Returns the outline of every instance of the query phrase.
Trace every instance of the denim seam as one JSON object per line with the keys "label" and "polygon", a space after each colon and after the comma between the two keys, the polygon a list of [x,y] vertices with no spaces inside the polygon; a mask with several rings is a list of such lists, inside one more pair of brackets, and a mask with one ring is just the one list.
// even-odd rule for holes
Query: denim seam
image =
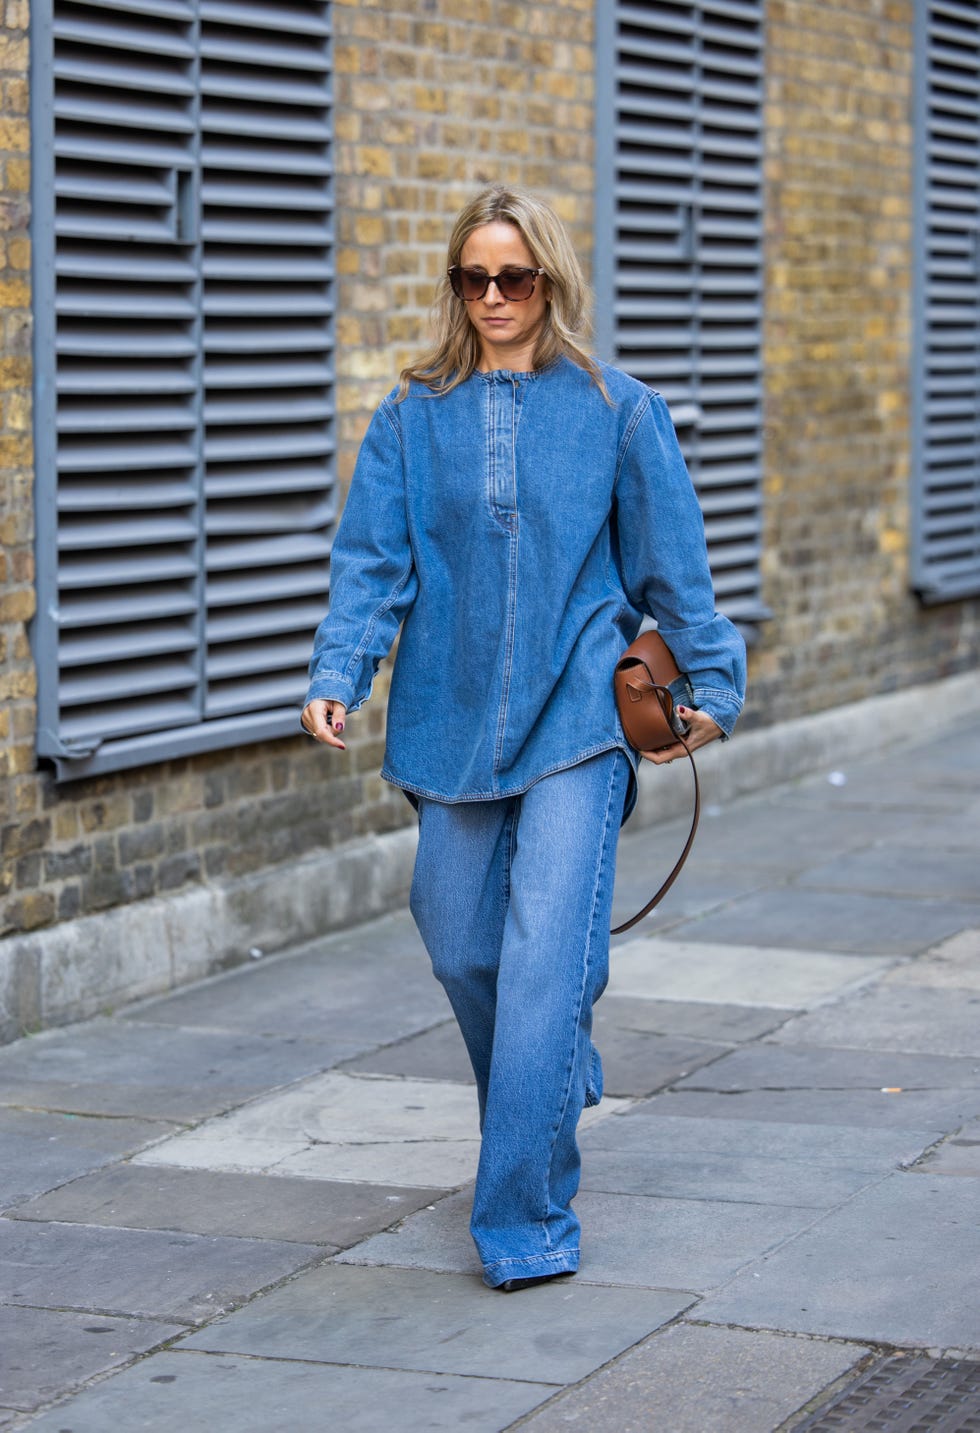
{"label": "denim seam", "polygon": [[499,799],[501,795],[497,786],[497,774],[502,760],[504,739],[509,708],[516,630],[517,605],[516,598],[517,566],[517,533],[512,533],[509,543],[505,650],[499,713],[495,742],[493,768],[494,798]]}
{"label": "denim seam", "polygon": [[[565,1076],[565,1091],[557,1121],[553,1128],[551,1148],[548,1165],[546,1192],[548,1211],[551,1206],[552,1169],[559,1131],[567,1112],[571,1092],[579,1025],[586,992],[588,974],[592,960],[597,907],[610,834],[610,813],[617,772],[617,765],[615,761],[610,763],[602,837],[592,894],[588,928],[585,945],[585,958],[582,964],[581,983],[575,1011],[574,1036],[571,1047],[571,1054]],[[547,1211],[543,1227],[546,1243],[548,1242]]]}
{"label": "denim seam", "polygon": [[409,568],[399,580],[386,598],[374,611],[371,615],[364,633],[346,670],[345,679],[353,686],[352,676],[368,648],[379,620],[394,606],[409,580],[412,572],[411,562]]}
{"label": "denim seam", "polygon": [[618,484],[622,466],[630,447],[637,428],[642,418],[651,406],[653,393],[649,390],[635,408],[625,431],[616,462],[616,469],[613,486],[614,490]]}
{"label": "denim seam", "polygon": [[565,1259],[573,1255],[577,1257],[580,1256],[580,1245],[565,1249],[527,1256],[507,1256],[493,1261],[484,1267],[487,1273],[505,1265],[522,1265],[538,1263],[544,1260],[552,1262]]}

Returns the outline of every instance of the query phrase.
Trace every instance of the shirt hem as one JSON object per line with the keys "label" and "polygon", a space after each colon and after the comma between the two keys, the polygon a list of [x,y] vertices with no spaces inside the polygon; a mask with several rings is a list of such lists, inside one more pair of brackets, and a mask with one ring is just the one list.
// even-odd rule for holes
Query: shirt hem
{"label": "shirt hem", "polygon": [[637,757],[627,742],[613,738],[608,741],[586,749],[574,756],[558,762],[517,785],[494,791],[477,790],[450,795],[427,788],[395,774],[386,762],[382,767],[380,776],[390,784],[417,797],[449,804],[506,799],[523,794],[540,780],[612,750],[621,750],[627,757],[635,776]]}

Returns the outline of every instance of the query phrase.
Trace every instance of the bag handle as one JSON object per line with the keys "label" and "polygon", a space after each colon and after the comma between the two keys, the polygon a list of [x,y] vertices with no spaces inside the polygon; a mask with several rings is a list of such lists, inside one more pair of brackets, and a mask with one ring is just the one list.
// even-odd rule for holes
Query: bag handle
{"label": "bag handle", "polygon": [[[611,930],[611,935],[618,935],[628,930],[649,914],[660,902],[670,889],[681,871],[692,848],[700,819],[700,788],[697,768],[691,751],[681,735],[675,733],[676,741],[683,746],[691,767],[694,786],[694,810],[690,830],[681,853],[671,872],[654,896],[641,910],[630,919]],[[651,689],[659,696],[663,693],[669,697],[669,693],[657,683],[651,683]]]}

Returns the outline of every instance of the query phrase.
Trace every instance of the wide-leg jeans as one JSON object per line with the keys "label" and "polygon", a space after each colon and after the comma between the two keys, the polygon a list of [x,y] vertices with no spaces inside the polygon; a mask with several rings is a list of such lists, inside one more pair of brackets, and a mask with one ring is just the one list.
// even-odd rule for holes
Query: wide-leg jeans
{"label": "wide-leg jeans", "polygon": [[473,1064],[483,1137],[470,1228],[491,1288],[509,1279],[575,1271],[579,1261],[579,1222],[571,1207],[581,1169],[575,1130],[584,1105],[597,1103],[602,1093],[601,1063],[591,1041],[592,1007],[606,985],[616,847],[629,777],[629,762],[623,751],[612,750],[539,780],[522,794],[503,799],[453,804],[429,800],[421,802],[419,843],[410,905],[436,974],[447,992]]}

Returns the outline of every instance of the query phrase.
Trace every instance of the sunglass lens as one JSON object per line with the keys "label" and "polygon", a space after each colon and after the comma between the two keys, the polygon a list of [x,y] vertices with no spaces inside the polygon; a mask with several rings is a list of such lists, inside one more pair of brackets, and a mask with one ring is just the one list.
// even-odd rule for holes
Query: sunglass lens
{"label": "sunglass lens", "polygon": [[461,297],[468,301],[473,301],[482,297],[488,286],[488,275],[481,269],[461,269],[460,274],[462,292]]}
{"label": "sunglass lens", "polygon": [[533,291],[534,275],[528,270],[524,268],[502,269],[497,281],[499,290],[504,298],[509,301],[519,301],[528,299]]}

